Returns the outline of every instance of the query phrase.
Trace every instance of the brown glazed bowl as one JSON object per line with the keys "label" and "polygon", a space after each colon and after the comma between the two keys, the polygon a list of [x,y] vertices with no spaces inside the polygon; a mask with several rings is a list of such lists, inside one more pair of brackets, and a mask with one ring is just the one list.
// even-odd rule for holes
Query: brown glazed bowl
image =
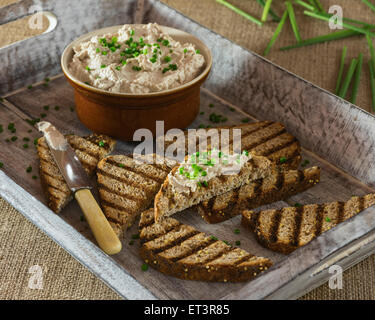
{"label": "brown glazed bowl", "polygon": [[93,87],[82,82],[72,75],[68,68],[73,56],[73,47],[79,43],[87,40],[96,35],[102,35],[115,32],[122,26],[114,26],[91,32],[80,37],[67,46],[62,55],[61,60],[62,69],[69,82],[73,87],[78,118],[88,128],[94,132],[108,135],[122,140],[131,141],[136,130],[142,128],[150,129],[155,137],[156,121],[164,120],[164,130],[166,131],[172,128],[185,128],[191,124],[198,114],[200,106],[200,87],[207,77],[212,67],[212,56],[210,50],[196,37],[178,29],[162,26],[162,30],[181,43],[193,43],[205,58],[206,63],[202,72],[193,80],[179,87],[163,91],[143,94],[121,93],[114,93]]}

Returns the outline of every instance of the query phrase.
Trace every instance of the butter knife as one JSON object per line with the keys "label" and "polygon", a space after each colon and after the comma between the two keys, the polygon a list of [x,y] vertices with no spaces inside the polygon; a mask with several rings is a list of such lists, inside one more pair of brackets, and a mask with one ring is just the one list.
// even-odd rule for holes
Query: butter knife
{"label": "butter knife", "polygon": [[43,133],[54,159],[61,173],[83,212],[86,219],[100,248],[106,253],[110,255],[115,254],[121,251],[122,247],[121,243],[102,211],[91,192],[92,187],[90,181],[75,152],[61,133],[50,122],[42,121],[37,124],[38,129]]}

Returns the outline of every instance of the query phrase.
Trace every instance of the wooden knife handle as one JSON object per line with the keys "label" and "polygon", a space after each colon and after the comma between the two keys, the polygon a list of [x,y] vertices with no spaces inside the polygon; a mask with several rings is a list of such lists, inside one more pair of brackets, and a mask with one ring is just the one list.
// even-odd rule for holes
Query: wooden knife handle
{"label": "wooden knife handle", "polygon": [[82,189],[75,192],[75,197],[79,204],[99,246],[104,252],[110,255],[115,254],[121,251],[122,245],[108,221],[102,211],[89,189]]}

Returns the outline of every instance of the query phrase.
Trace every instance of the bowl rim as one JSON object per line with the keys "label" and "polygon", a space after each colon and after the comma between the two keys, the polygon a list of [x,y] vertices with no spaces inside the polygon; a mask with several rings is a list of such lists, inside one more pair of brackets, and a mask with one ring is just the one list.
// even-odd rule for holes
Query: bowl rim
{"label": "bowl rim", "polygon": [[[205,79],[212,68],[212,54],[210,50],[200,39],[189,33],[179,29],[162,25],[158,25],[163,29],[168,30],[173,30],[184,33],[194,39],[195,44],[197,44],[207,52],[208,57],[208,61],[206,61],[206,65],[202,72],[194,79],[180,86],[171,89],[160,91],[140,94],[136,93],[126,93],[112,92],[94,87],[86,84],[71,74],[68,67],[67,57],[71,52],[76,44],[88,39],[93,36],[111,32],[122,27],[124,25],[117,25],[94,30],[80,36],[67,45],[63,51],[60,59],[62,71],[67,78],[75,84],[83,89],[94,93],[107,95],[117,97],[126,97],[133,98],[142,97],[140,98],[168,95],[175,93],[188,88]],[[146,24],[128,24],[137,26],[142,25],[148,25]]]}

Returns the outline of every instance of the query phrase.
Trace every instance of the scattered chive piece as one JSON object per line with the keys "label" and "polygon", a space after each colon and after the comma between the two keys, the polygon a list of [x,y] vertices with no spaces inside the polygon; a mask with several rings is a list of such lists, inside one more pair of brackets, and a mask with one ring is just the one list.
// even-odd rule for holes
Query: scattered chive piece
{"label": "scattered chive piece", "polygon": [[44,80],[45,82],[49,82],[50,80],[49,76],[48,78],[47,76]]}
{"label": "scattered chive piece", "polygon": [[3,127],[4,126],[0,125],[0,133],[4,132],[3,131]]}
{"label": "scattered chive piece", "polygon": [[98,145],[101,147],[104,147],[105,145],[105,143],[103,141],[99,141]]}
{"label": "scattered chive piece", "polygon": [[26,172],[28,173],[32,172],[32,167],[30,166],[26,168]]}
{"label": "scattered chive piece", "polygon": [[42,113],[40,114],[41,118],[45,118],[47,115],[48,114]]}
{"label": "scattered chive piece", "polygon": [[32,179],[36,180],[38,178],[36,177],[38,176],[34,175],[33,174]]}
{"label": "scattered chive piece", "polygon": [[38,138],[35,138],[34,141],[34,145],[36,145],[37,147],[38,143]]}
{"label": "scattered chive piece", "polygon": [[357,63],[358,65],[358,60],[356,59],[352,59],[350,66],[344,81],[340,91],[338,95],[342,98],[345,98],[346,94],[348,89],[354,73],[356,69]]}
{"label": "scattered chive piece", "polygon": [[311,11],[315,11],[316,9],[316,7],[305,2],[300,0],[295,0],[294,2],[299,5]]}
{"label": "scattered chive piece", "polygon": [[328,217],[327,217],[324,219],[328,222],[331,222],[331,219]]}
{"label": "scattered chive piece", "polygon": [[298,203],[295,203],[294,206],[297,207],[302,207],[302,204]]}
{"label": "scattered chive piece", "polygon": [[26,132],[31,133],[33,131],[30,129]]}
{"label": "scattered chive piece", "polygon": [[364,54],[360,53],[358,58],[358,62],[356,70],[355,75],[352,92],[352,96],[351,97],[350,102],[354,104],[356,103],[356,99],[358,94],[358,90],[360,82],[360,79],[362,71],[363,59],[363,55]]}
{"label": "scattered chive piece", "polygon": [[375,53],[373,44],[372,40],[370,36],[366,34],[366,38],[370,52],[371,57],[371,61],[373,65],[374,71],[375,69]]}
{"label": "scattered chive piece", "polygon": [[209,107],[212,108],[214,107],[214,104],[210,103],[212,104],[209,104]]}
{"label": "scattered chive piece", "polygon": [[0,162],[0,167],[1,169],[4,165],[3,162]]}
{"label": "scattered chive piece", "polygon": [[134,240],[130,240],[129,243],[129,245],[133,245],[134,244]]}
{"label": "scattered chive piece", "polygon": [[307,166],[310,162],[310,161],[306,159],[306,161],[305,159],[301,165],[303,167]]}
{"label": "scattered chive piece", "polygon": [[130,237],[133,239],[139,239],[140,237],[140,235],[138,234],[134,234]]}
{"label": "scattered chive piece", "polygon": [[218,238],[214,236],[210,236],[210,239],[213,240],[217,241],[218,239]]}
{"label": "scattered chive piece", "polygon": [[222,242],[229,246],[231,246],[229,242],[225,240],[222,241]]}
{"label": "scattered chive piece", "polygon": [[265,3],[261,19],[262,22],[266,22],[268,15],[272,2],[272,0],[266,0],[266,3]]}
{"label": "scattered chive piece", "polygon": [[[269,13],[272,17],[274,21],[279,22],[280,22],[280,18],[270,7],[269,12]],[[257,0],[258,3],[263,7],[265,7],[265,1],[263,0]]]}
{"label": "scattered chive piece", "polygon": [[80,221],[85,221],[85,219],[83,215],[80,216]]}
{"label": "scattered chive piece", "polygon": [[235,229],[234,232],[236,234],[240,234],[240,230],[239,229]]}
{"label": "scattered chive piece", "polygon": [[375,11],[375,5],[371,3],[367,0],[363,0],[361,1],[365,4],[371,9]]}
{"label": "scattered chive piece", "polygon": [[[369,31],[365,28],[361,28],[356,26],[354,26],[345,22],[343,22],[342,25],[345,28],[351,30],[356,31],[363,34],[367,34],[373,36],[375,36],[375,34],[374,33]],[[321,13],[308,11],[304,11],[304,14],[311,17],[329,22],[331,18],[329,17],[331,16],[327,15]]]}
{"label": "scattered chive piece", "polygon": [[185,48],[183,51],[185,54],[189,51]]}
{"label": "scattered chive piece", "polygon": [[23,148],[26,149],[30,146],[26,143],[27,144],[23,144]]}
{"label": "scattered chive piece", "polygon": [[122,168],[126,167],[125,166],[124,164],[120,163],[117,165]]}
{"label": "scattered chive piece", "polygon": [[271,48],[275,42],[282,30],[283,26],[284,25],[288,15],[288,11],[286,9],[273,35],[264,52],[264,56],[266,56],[269,52]]}
{"label": "scattered chive piece", "polygon": [[375,73],[373,65],[370,61],[369,63],[370,75],[370,82],[372,98],[372,106],[374,113],[375,111]]}
{"label": "scattered chive piece", "polygon": [[43,109],[47,111],[48,111],[50,107],[48,106],[50,105],[47,105],[43,106]]}
{"label": "scattered chive piece", "polygon": [[281,164],[286,163],[287,159],[286,157],[281,157],[279,160],[279,161]]}
{"label": "scattered chive piece", "polygon": [[61,108],[59,106],[55,106],[54,108],[55,110],[59,110]]}
{"label": "scattered chive piece", "polygon": [[316,37],[304,40],[299,43],[281,48],[279,49],[283,51],[301,47],[312,45],[329,41],[338,40],[344,38],[350,37],[358,34],[359,33],[351,30],[343,30],[341,31],[334,32],[326,35]]}
{"label": "scattered chive piece", "polygon": [[240,246],[241,244],[241,243],[238,239],[235,243],[236,246]]}
{"label": "scattered chive piece", "polygon": [[13,142],[17,140],[18,139],[17,136],[12,136],[11,138],[11,142],[12,140]]}
{"label": "scattered chive piece", "polygon": [[132,29],[130,32],[130,34],[132,37],[135,33],[136,32]]}
{"label": "scattered chive piece", "polygon": [[205,113],[203,110],[201,113],[200,111],[200,115],[204,115]]}
{"label": "scattered chive piece", "polygon": [[241,10],[224,0],[215,0],[219,3],[225,6],[238,14],[252,22],[258,24],[256,25],[262,26],[263,24],[260,20]]}
{"label": "scattered chive piece", "polygon": [[251,120],[248,118],[244,118],[243,120],[242,118],[242,123],[247,123]]}
{"label": "scattered chive piece", "polygon": [[345,45],[342,52],[340,63],[340,66],[337,81],[335,91],[336,95],[338,95],[340,89],[342,78],[343,73],[345,64],[345,60],[347,52],[347,48]]}
{"label": "scattered chive piece", "polygon": [[235,110],[235,108],[231,107],[229,108],[231,112],[234,112]]}
{"label": "scattered chive piece", "polygon": [[301,36],[300,35],[299,30],[296,19],[295,14],[292,3],[290,1],[286,1],[285,3],[288,13],[289,18],[291,23],[292,28],[296,38],[297,42],[301,42],[302,40]]}
{"label": "scattered chive piece", "polygon": [[27,137],[25,137],[24,136],[23,141],[28,142],[31,140]]}
{"label": "scattered chive piece", "polygon": [[145,263],[141,266],[141,270],[143,271],[147,271],[148,269],[148,265],[149,264]]}
{"label": "scattered chive piece", "polygon": [[28,89],[32,89],[33,88],[32,85],[28,85],[27,88]]}
{"label": "scattered chive piece", "polygon": [[102,63],[101,68],[106,68],[106,66],[107,65],[103,64]]}

